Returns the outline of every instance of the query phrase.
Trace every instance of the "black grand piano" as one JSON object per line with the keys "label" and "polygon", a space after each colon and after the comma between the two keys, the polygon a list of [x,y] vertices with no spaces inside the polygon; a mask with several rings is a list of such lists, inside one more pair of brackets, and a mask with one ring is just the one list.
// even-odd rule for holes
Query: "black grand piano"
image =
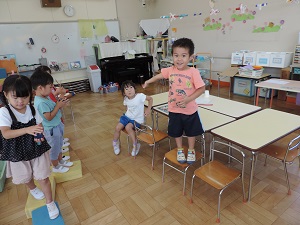
{"label": "black grand piano", "polygon": [[125,59],[125,56],[120,56],[103,58],[97,61],[98,65],[101,70],[102,83],[112,82],[116,82],[120,84],[126,80],[131,80],[136,83],[141,83],[146,80],[153,76],[152,67],[153,57],[146,53],[135,54],[135,58],[131,59]]}

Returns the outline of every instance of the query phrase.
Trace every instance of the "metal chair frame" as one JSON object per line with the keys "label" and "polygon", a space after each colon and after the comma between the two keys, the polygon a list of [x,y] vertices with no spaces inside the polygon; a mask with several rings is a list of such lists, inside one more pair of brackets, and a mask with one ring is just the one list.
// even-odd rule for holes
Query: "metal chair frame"
{"label": "metal chair frame", "polygon": [[144,124],[140,124],[136,122],[134,122],[134,124],[137,140],[141,141],[139,142],[144,142],[148,144],[148,145],[152,147],[152,171],[154,168],[155,150],[158,150],[159,145],[158,143],[163,140],[167,138],[168,138],[169,142],[169,150],[171,150],[171,147],[170,138],[167,133],[165,133],[157,129],[153,129],[151,126]]}
{"label": "metal chair frame", "polygon": [[[267,146],[261,150],[261,153],[265,154],[265,159],[264,166],[266,166],[267,162],[267,156],[269,156],[274,159],[282,162],[283,163],[286,181],[287,186],[288,190],[288,195],[292,194],[291,193],[289,181],[287,168],[287,164],[292,164],[294,160],[297,157],[295,157],[292,159],[288,160],[288,157],[291,152],[297,149],[298,149],[298,153],[297,156],[299,160],[299,169],[300,167],[300,150],[299,152],[300,144],[300,135],[298,135],[298,136],[292,139],[289,143],[286,148],[286,151],[283,159],[279,157],[277,157],[275,156],[279,153],[275,152],[275,155],[271,155],[267,153],[264,153],[264,149],[270,149],[275,145],[273,144]],[[283,143],[282,145],[282,149],[284,149]],[[277,151],[276,149],[275,151]]]}
{"label": "metal chair frame", "polygon": [[[230,144],[219,141],[214,140],[214,137],[210,145],[210,160],[208,163],[194,171],[194,174],[192,178],[190,197],[190,202],[192,203],[193,202],[192,198],[193,194],[194,179],[197,175],[197,171],[200,170],[198,171],[205,169],[211,165],[211,166],[215,165],[212,163],[215,162],[214,157],[215,153],[221,154],[231,158],[233,160],[237,162],[242,165],[241,172],[234,179],[230,180],[224,185],[220,187],[213,187],[220,190],[219,194],[218,203],[218,207],[217,218],[216,222],[219,223],[220,221],[220,214],[221,196],[224,190],[241,177],[242,184],[243,198],[244,203],[246,200],[245,194],[244,179],[244,170],[245,156],[244,152]],[[227,146],[228,147],[232,150],[241,155],[242,159],[239,159],[232,154],[220,151],[216,149],[215,148],[215,143]],[[219,165],[220,163],[225,169],[226,165],[217,161]],[[227,167],[230,171],[238,171],[235,169],[229,168]],[[222,174],[222,170],[218,171],[221,175]],[[199,178],[203,180],[200,176]],[[213,186],[212,184],[209,185]]]}
{"label": "metal chair frame", "polygon": [[[166,156],[168,154],[166,153],[163,160],[162,177],[162,182],[164,182],[165,166],[166,165],[179,172],[183,174],[184,175],[183,184],[183,192],[182,190],[183,195],[185,195],[186,183],[186,175],[187,171],[190,167],[191,166],[195,164],[189,164],[185,163],[180,165],[178,163],[178,167],[182,167],[182,169],[179,169],[172,164],[168,162],[168,161],[173,162]],[[201,162],[201,166],[204,164],[205,160],[205,141],[204,134],[201,135],[201,139],[200,141],[202,145],[201,156],[200,158]],[[174,151],[173,150],[177,152],[177,148],[170,151]],[[196,140],[199,142],[199,141],[197,138]],[[186,147],[183,148],[186,150]],[[196,160],[197,162],[197,158],[196,156]],[[165,160],[169,160],[167,161]]]}

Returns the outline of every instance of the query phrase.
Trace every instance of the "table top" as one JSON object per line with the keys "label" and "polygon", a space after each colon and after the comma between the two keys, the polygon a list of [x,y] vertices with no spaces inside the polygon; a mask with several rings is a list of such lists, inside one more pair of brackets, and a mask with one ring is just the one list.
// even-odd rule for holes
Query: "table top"
{"label": "table top", "polygon": [[203,104],[199,104],[200,107],[216,112],[232,117],[238,119],[258,111],[261,110],[261,107],[248,104],[235,101],[215,96],[211,95],[207,98],[203,95],[202,95],[196,99],[197,104],[198,103],[204,103],[208,100],[211,104],[207,104],[207,105]]}
{"label": "table top", "polygon": [[261,148],[276,141],[281,138],[287,135],[300,128],[300,116],[272,109],[265,109],[250,115],[218,128],[211,131],[212,134],[225,139],[242,147],[248,150],[257,151]]}
{"label": "table top", "polygon": [[293,92],[299,93],[300,91],[300,81],[294,80],[273,79],[272,79],[271,79],[255,84],[256,87],[262,88],[266,88],[279,90]]}
{"label": "table top", "polygon": [[[151,95],[151,96],[153,99],[153,103],[152,107],[153,107],[164,104],[168,102],[168,92],[162,92],[164,93],[154,94],[156,95]],[[144,105],[147,107],[148,107],[148,101],[145,101]]]}
{"label": "table top", "polygon": [[[198,108],[198,113],[200,114],[200,118],[202,123],[202,125],[205,131],[207,132],[213,129],[221,126],[228,123],[235,121],[235,119],[231,117],[215,112],[199,107]],[[154,110],[164,115],[168,116],[169,112],[168,111],[168,104],[164,104],[159,106],[153,107]]]}
{"label": "table top", "polygon": [[233,77],[238,73],[238,67],[231,67],[227,69],[224,71],[216,73],[220,76]]}
{"label": "table top", "polygon": [[271,76],[271,74],[265,73],[264,73],[260,76],[249,76],[237,74],[236,73],[235,77],[250,78],[249,79],[259,80],[263,78],[265,78]]}

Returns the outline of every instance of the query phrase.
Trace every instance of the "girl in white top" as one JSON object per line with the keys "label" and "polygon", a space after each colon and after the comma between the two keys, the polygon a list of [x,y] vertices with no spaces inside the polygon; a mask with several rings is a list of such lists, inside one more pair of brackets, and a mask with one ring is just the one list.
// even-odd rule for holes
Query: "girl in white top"
{"label": "girl in white top", "polygon": [[[24,184],[30,189],[30,193],[34,198],[39,200],[45,198],[50,219],[54,219],[59,216],[59,211],[52,198],[52,193],[49,179],[50,173],[50,162],[49,151],[51,147],[42,136],[43,128],[41,124],[42,119],[31,104],[33,96],[31,82],[26,76],[12,75],[5,79],[3,86],[3,91],[0,95],[1,99],[5,106],[0,109],[0,160],[7,161],[7,177],[12,177],[12,182],[15,184]],[[38,181],[43,191],[36,187],[33,179]]]}
{"label": "girl in white top", "polygon": [[[123,105],[127,106],[127,110],[125,114],[120,117],[120,120],[115,129],[113,141],[114,154],[118,155],[120,153],[119,140],[121,130],[125,128],[133,143],[133,147],[131,155],[135,156],[138,154],[140,146],[136,139],[134,128],[134,120],[139,124],[144,123],[144,117],[150,114],[153,101],[152,97],[146,95],[142,93],[136,93],[136,89],[135,84],[131,81],[124,81],[121,87],[122,95],[124,96],[124,100]],[[144,103],[146,99],[148,102],[148,108],[144,113]]]}

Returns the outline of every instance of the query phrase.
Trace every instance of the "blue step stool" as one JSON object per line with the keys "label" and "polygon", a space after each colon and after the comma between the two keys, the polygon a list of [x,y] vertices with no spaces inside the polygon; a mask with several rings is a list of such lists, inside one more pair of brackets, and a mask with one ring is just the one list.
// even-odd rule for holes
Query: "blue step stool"
{"label": "blue step stool", "polygon": [[[55,219],[51,220],[49,217],[47,207],[45,204],[44,206],[43,206],[32,211],[32,224],[35,225],[65,225],[63,218],[60,212],[59,216]],[[60,210],[58,205],[56,201],[55,203],[60,211]]]}

